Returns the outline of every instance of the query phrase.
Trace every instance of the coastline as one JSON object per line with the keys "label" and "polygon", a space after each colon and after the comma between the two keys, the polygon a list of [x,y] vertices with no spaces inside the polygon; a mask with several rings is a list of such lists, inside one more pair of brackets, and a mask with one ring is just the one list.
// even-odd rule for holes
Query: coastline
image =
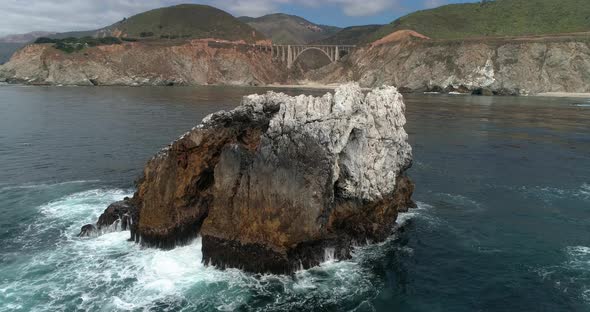
{"label": "coastline", "polygon": [[[324,84],[312,83],[310,84],[283,84],[272,84],[259,86],[265,88],[271,88],[294,89],[308,89],[329,90],[333,90],[337,88],[340,84],[336,83],[332,84]],[[527,95],[520,95],[523,96],[545,97],[568,98],[585,98],[590,99],[590,93],[562,92],[544,92],[542,93],[533,94]],[[440,92],[409,92],[415,94],[445,95],[473,95],[469,93],[464,93],[452,92],[448,93]],[[370,88],[361,88],[364,90],[370,90]]]}
{"label": "coastline", "polygon": [[[293,89],[307,89],[330,90],[335,90],[338,86],[342,85],[338,83],[332,84],[319,84],[315,83],[307,84],[278,84],[274,84],[262,85],[258,87],[266,88],[270,88]],[[367,88],[362,88],[365,89],[369,89]]]}
{"label": "coastline", "polygon": [[546,92],[542,93],[539,93],[532,96],[547,97],[552,97],[571,98],[585,98],[590,99],[590,93],[579,93],[559,92]]}
{"label": "coastline", "polygon": [[[211,86],[215,86],[219,87],[226,86],[274,89],[300,89],[323,90],[333,91],[343,83],[338,83],[322,84],[318,83],[296,84],[282,84],[272,83],[274,84],[260,85],[256,86],[248,85],[207,84],[205,85],[177,85],[173,87],[190,87]],[[169,87],[171,86],[155,85],[97,85],[93,86],[81,85],[42,84],[31,84],[25,82],[15,83],[0,80],[0,86],[19,85],[28,86],[79,87],[83,86],[88,87],[111,87],[115,86],[139,88],[144,87]],[[590,93],[562,92],[543,92],[534,94],[522,95],[521,96],[543,97],[566,98],[573,98],[590,99]],[[469,93],[463,93],[453,92],[449,93],[441,92],[408,92],[411,94],[444,95],[463,95],[473,95]],[[361,88],[364,92],[372,89],[364,87],[366,88]]]}

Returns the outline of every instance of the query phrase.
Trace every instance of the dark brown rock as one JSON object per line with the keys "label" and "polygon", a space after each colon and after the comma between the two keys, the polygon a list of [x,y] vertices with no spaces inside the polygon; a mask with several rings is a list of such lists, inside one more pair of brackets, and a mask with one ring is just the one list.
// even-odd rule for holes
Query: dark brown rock
{"label": "dark brown rock", "polygon": [[91,236],[97,232],[96,226],[92,224],[88,224],[82,227],[80,233],[76,236],[81,237],[87,237]]}

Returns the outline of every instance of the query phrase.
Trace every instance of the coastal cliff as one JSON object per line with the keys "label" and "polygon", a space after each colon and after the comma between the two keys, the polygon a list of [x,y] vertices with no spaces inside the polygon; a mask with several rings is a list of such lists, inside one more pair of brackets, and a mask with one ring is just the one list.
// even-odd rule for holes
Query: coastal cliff
{"label": "coastal cliff", "polygon": [[241,43],[194,40],[174,43],[158,42],[138,42],[92,47],[79,52],[69,54],[55,49],[49,45],[30,45],[17,52],[8,63],[0,67],[0,81],[42,85],[117,85],[134,86],[157,85],[259,85],[289,83],[294,84],[299,83],[330,84],[357,81],[361,86],[370,88],[385,85],[395,85],[403,92],[452,92],[507,95],[524,95],[548,92],[561,92],[582,93],[590,91],[590,41],[586,37],[565,38],[458,40],[430,40],[414,38],[360,47],[340,61],[302,74],[287,71],[285,65],[271,59],[270,54],[259,47]]}
{"label": "coastal cliff", "polygon": [[349,84],[338,88],[333,95],[329,93],[321,97],[302,96],[292,97],[279,93],[246,96],[239,107],[229,112],[219,112],[206,117],[203,122],[161,151],[147,163],[134,197],[113,205],[106,210],[97,227],[109,226],[103,221],[118,219],[123,226],[130,224],[132,240],[147,246],[169,248],[183,244],[198,236],[202,236],[204,262],[221,268],[235,267],[254,272],[290,273],[298,269],[316,266],[325,259],[326,252],[335,259],[349,258],[354,245],[382,241],[390,235],[399,212],[415,206],[411,198],[414,186],[405,173],[412,163],[412,153],[405,130],[405,108],[402,97],[394,87],[377,88],[365,95],[357,84]]}
{"label": "coastal cliff", "polygon": [[373,46],[366,46],[358,49],[348,57],[342,61],[308,73],[305,79],[319,83],[333,83],[349,81],[357,81],[364,87],[373,87],[385,84],[394,85],[404,92],[421,92],[425,91],[475,93],[510,95],[533,94],[545,92],[590,92],[590,40],[588,36],[575,37],[569,38],[490,39],[480,40],[424,40],[418,39],[404,40]]}
{"label": "coastal cliff", "polygon": [[205,85],[210,84],[233,85],[258,85],[284,81],[284,74],[271,59],[268,53],[262,52],[253,46],[239,42],[231,42],[215,40],[189,40],[185,41],[128,42],[121,44],[90,47],[76,53],[66,53],[46,44],[29,45],[15,53],[9,62],[0,67],[0,79],[9,82],[43,85],[119,85],[132,86],[155,85]]}

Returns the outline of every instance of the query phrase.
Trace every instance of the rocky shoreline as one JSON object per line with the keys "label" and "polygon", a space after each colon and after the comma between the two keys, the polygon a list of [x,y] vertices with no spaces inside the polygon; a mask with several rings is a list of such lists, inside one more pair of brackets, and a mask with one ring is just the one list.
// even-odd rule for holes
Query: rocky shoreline
{"label": "rocky shoreline", "polygon": [[30,45],[17,52],[10,61],[0,67],[0,82],[36,85],[117,86],[183,86],[216,85],[255,86],[333,89],[336,85],[356,80],[363,88],[372,88],[384,85],[394,85],[403,93],[421,93],[425,92],[455,94],[492,95],[580,94],[590,93],[588,78],[590,74],[590,42],[584,36],[565,39],[525,40],[521,39],[446,41],[433,41],[417,39],[403,40],[376,46],[363,46],[338,62],[303,74],[291,72],[280,62],[250,46],[201,40],[173,43],[127,43],[120,45],[89,48],[82,52],[66,54],[46,45]]}
{"label": "rocky shoreline", "polygon": [[[203,262],[220,268],[233,267],[252,272],[288,274],[300,269],[315,266],[324,261],[326,253],[337,259],[349,258],[354,245],[383,241],[392,233],[398,213],[415,206],[411,198],[415,186],[405,174],[412,164],[412,155],[403,126],[405,108],[401,94],[393,87],[377,88],[365,95],[357,84],[347,84],[321,97],[302,96],[294,97],[272,92],[245,97],[239,107],[229,112],[219,112],[206,117],[204,121],[148,161],[134,197],[110,206],[95,227],[100,230],[106,220],[131,227],[131,239],[142,245],[166,249],[185,244],[198,236],[202,237]],[[81,236],[93,235],[82,230]]]}
{"label": "rocky shoreline", "polygon": [[480,40],[424,40],[418,39],[404,40],[374,47],[370,46],[361,47],[348,57],[337,63],[332,64],[306,74],[306,80],[320,84],[329,84],[356,80],[362,87],[373,87],[385,84],[397,86],[402,93],[419,93],[426,92],[455,93],[481,95],[533,95],[551,92],[570,93],[590,93],[590,40],[586,37],[573,37],[571,38],[551,38],[537,39],[515,38]]}
{"label": "rocky shoreline", "polygon": [[79,52],[67,53],[56,49],[48,44],[31,44],[16,52],[8,63],[0,66],[0,81],[33,85],[94,86],[191,86],[217,84],[221,85],[256,86],[285,81],[285,74],[267,53],[262,53],[252,45],[197,39],[177,42],[128,42],[116,45],[107,45],[87,48]]}

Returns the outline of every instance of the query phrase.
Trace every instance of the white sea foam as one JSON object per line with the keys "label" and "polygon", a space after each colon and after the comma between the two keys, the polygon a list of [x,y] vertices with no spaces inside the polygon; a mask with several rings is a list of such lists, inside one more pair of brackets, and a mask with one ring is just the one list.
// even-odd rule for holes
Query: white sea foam
{"label": "white sea foam", "polygon": [[[213,310],[230,311],[238,310],[251,303],[251,297],[258,296],[273,298],[262,303],[266,308],[303,309],[308,301],[318,297],[326,304],[336,305],[347,300],[357,302],[355,298],[371,298],[376,292],[372,274],[357,263],[358,255],[348,261],[335,261],[333,252],[326,251],[326,262],[315,268],[299,271],[293,276],[259,275],[248,274],[236,269],[220,270],[202,265],[201,240],[197,240],[186,246],[167,251],[143,247],[128,241],[130,232],[113,232],[94,238],[79,239],[75,236],[81,225],[94,221],[109,203],[130,195],[130,191],[117,189],[111,190],[98,189],[72,194],[38,207],[40,217],[23,236],[23,242],[34,240],[41,242],[48,232],[59,229],[63,234],[52,241],[44,241],[53,247],[33,252],[21,261],[0,268],[0,276],[13,276],[0,282],[0,300],[6,303],[0,306],[0,312],[11,311],[10,307],[20,306],[19,309],[29,311],[78,310],[115,310],[126,311],[158,309],[162,310],[199,311]],[[41,305],[34,305],[40,295],[48,301]]]}
{"label": "white sea foam", "polygon": [[401,226],[405,224],[410,220],[420,216],[425,216],[423,212],[433,207],[431,205],[421,202],[417,202],[417,208],[409,209],[409,211],[408,212],[400,213],[397,218],[396,223]]}
{"label": "white sea foam", "polygon": [[481,212],[486,209],[478,202],[464,195],[458,194],[442,193],[438,193],[436,196],[442,198],[442,200],[449,203],[458,208],[463,212]]}
{"label": "white sea foam", "polygon": [[580,246],[575,246],[571,247],[567,247],[566,250],[569,259],[568,264],[571,268],[579,269],[590,272],[590,247]]}
{"label": "white sea foam", "polygon": [[565,294],[571,295],[580,298],[590,306],[590,247],[584,246],[570,246],[564,249],[567,260],[561,264],[542,268],[536,271],[543,280],[552,282],[554,287]]}
{"label": "white sea foam", "polygon": [[536,186],[530,187],[524,186],[520,187],[521,192],[526,196],[533,197],[549,203],[561,199],[573,199],[590,200],[590,184],[584,183],[578,187],[566,189],[567,188],[561,188],[545,186]]}

